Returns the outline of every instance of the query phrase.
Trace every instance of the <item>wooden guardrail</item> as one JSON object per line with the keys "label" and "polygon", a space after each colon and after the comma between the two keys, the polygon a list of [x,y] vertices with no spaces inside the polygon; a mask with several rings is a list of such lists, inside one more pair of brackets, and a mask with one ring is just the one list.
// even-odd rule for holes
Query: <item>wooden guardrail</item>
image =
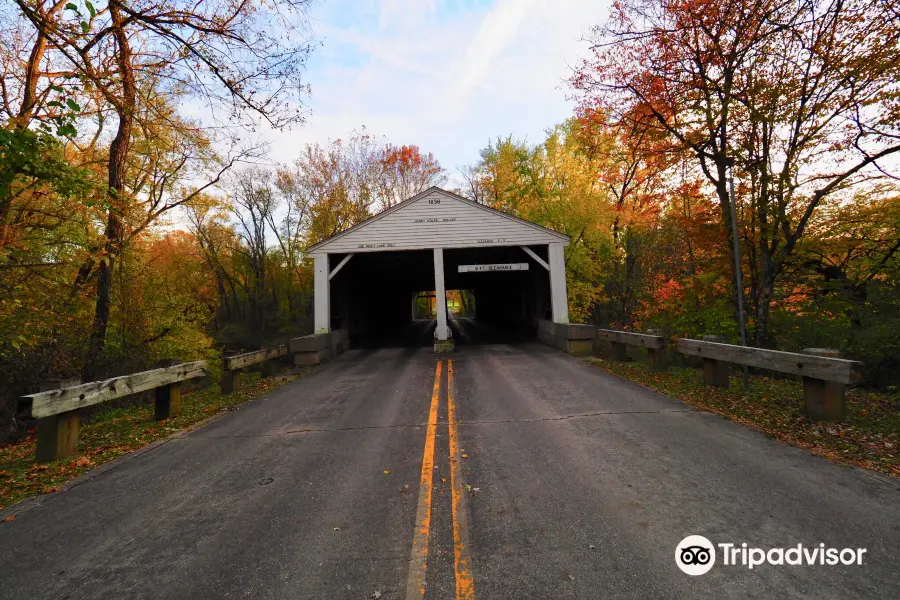
{"label": "wooden guardrail", "polygon": [[288,344],[284,344],[276,347],[258,350],[224,358],[221,385],[221,393],[228,394],[239,388],[242,370],[249,366],[262,363],[264,369],[263,376],[271,376],[276,372],[279,365],[276,359],[286,356],[289,352]]}
{"label": "wooden guardrail", "polygon": [[[57,382],[53,384],[67,386],[22,396],[18,402],[19,416],[35,418],[37,422],[37,439],[36,458],[40,463],[68,457],[75,454],[80,426],[79,409],[150,390],[155,390],[155,420],[161,420],[178,416],[181,411],[180,382],[208,375],[206,360],[170,365],[155,369],[100,381],[74,385]],[[315,364],[345,350],[350,343],[346,332],[339,332],[293,339],[292,343],[299,344],[297,349],[292,351],[287,344],[223,358],[222,393],[230,393],[239,386],[242,371],[252,365],[263,364],[263,376],[273,375],[280,365],[278,359],[294,353],[304,354],[302,341],[321,337],[331,353],[308,364]]]}
{"label": "wooden guardrail", "polygon": [[704,379],[708,385],[722,387],[729,386],[729,364],[738,364],[802,377],[806,414],[814,420],[842,421],[846,413],[846,385],[861,381],[863,366],[861,362],[839,358],[839,352],[835,350],[810,348],[801,353],[797,353],[734,345],[708,340],[680,339],[677,344],[678,351],[684,354],[702,357],[704,364]]}
{"label": "wooden guardrail", "polygon": [[169,366],[110,379],[36,393],[21,397],[18,408],[20,415],[37,418],[37,441],[36,458],[40,463],[72,456],[76,450],[79,428],[79,409],[134,394],[155,389],[155,420],[161,420],[177,416],[181,411],[180,383],[186,380],[206,376],[206,361],[197,361]]}
{"label": "wooden guardrail", "polygon": [[[860,371],[862,363],[855,361],[809,353],[794,353],[760,348],[740,346],[703,340],[682,339],[677,342],[678,351],[684,354],[701,357],[715,365],[719,371],[729,363],[745,365],[768,370],[846,384],[858,382],[861,376]],[[710,385],[727,385],[727,370],[724,378],[711,378]]]}
{"label": "wooden guardrail", "polygon": [[[703,340],[689,339],[678,339],[675,349],[682,354],[700,357],[703,361],[704,380],[707,385],[728,388],[730,381],[729,364],[737,364],[802,377],[806,415],[814,420],[840,421],[844,419],[846,412],[846,385],[861,381],[862,362],[842,359],[838,350],[809,348],[800,353],[796,353],[727,344],[721,336],[704,336]],[[647,348],[653,370],[666,370],[665,354],[668,340],[657,330],[650,330],[645,334],[603,329],[597,329],[597,338],[606,340],[611,343],[615,360],[628,361],[627,345]]]}
{"label": "wooden guardrail", "polygon": [[665,371],[667,367],[667,359],[666,355],[667,339],[655,330],[649,330],[647,334],[643,334],[605,329],[597,329],[597,338],[606,340],[611,343],[615,360],[624,362],[629,360],[627,346],[637,346],[647,348],[650,360],[651,368],[656,371]]}

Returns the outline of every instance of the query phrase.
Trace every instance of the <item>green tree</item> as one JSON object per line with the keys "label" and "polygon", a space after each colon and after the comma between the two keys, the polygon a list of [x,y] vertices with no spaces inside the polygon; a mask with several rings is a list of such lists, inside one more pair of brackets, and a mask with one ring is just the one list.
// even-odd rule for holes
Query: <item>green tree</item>
{"label": "green tree", "polygon": [[483,193],[479,199],[496,208],[524,218],[570,236],[573,240],[566,250],[570,316],[576,321],[586,321],[591,317],[598,301],[604,297],[604,282],[605,270],[613,254],[611,234],[616,217],[610,192],[596,176],[601,168],[599,160],[588,155],[572,130],[576,123],[571,121],[552,130],[541,144],[533,146],[509,138],[499,139],[481,151],[481,161],[469,171],[477,177]]}

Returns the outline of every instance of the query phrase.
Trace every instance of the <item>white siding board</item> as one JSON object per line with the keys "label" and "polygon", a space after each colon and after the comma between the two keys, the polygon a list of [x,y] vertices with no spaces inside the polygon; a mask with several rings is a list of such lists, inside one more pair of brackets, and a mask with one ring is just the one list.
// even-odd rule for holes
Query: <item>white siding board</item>
{"label": "white siding board", "polygon": [[366,223],[324,242],[315,248],[316,253],[366,252],[439,248],[481,247],[559,243],[567,244],[564,236],[503,214],[490,211],[447,193],[436,189]]}

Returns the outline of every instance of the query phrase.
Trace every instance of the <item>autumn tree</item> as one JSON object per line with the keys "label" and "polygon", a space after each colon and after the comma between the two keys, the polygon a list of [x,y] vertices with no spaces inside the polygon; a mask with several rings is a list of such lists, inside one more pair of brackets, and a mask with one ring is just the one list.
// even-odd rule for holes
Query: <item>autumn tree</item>
{"label": "autumn tree", "polygon": [[280,219],[276,220],[274,212],[270,217],[269,224],[283,257],[286,276],[293,282],[286,294],[287,307],[290,318],[295,319],[307,317],[308,302],[303,297],[311,291],[311,279],[309,266],[305,264],[306,231],[310,223],[311,199],[305,192],[295,169],[282,165],[275,170],[274,183],[282,203],[280,207]]}
{"label": "autumn tree", "polygon": [[607,25],[594,29],[592,53],[571,78],[584,108],[600,107],[619,118],[668,136],[673,147],[689,150],[719,202],[724,233],[730,231],[729,169],[738,179],[738,212],[745,238],[752,244],[753,300],[757,343],[767,344],[769,320],[776,285],[817,210],[828,198],[886,172],[885,158],[900,151],[900,120],[896,101],[898,22],[879,0],[810,0],[798,3],[781,0],[743,0],[676,2],[669,0],[633,0],[617,3]]}
{"label": "autumn tree", "polygon": [[[19,215],[11,215],[16,200],[37,193],[54,193],[66,196],[86,196],[90,195],[88,175],[73,165],[65,153],[64,140],[76,132],[73,122],[82,109],[63,86],[66,82],[64,73],[48,72],[46,67],[47,39],[23,21],[14,7],[5,7],[0,10],[0,27],[4,31],[2,49],[0,53],[0,161],[0,253],[5,253],[11,240],[11,225],[21,228],[22,220]],[[56,3],[46,8],[49,19],[63,11],[63,3]]]}
{"label": "autumn tree", "polygon": [[446,179],[443,169],[431,153],[423,154],[416,145],[408,145],[396,146],[389,144],[382,150],[379,162],[380,174],[378,186],[380,209],[388,208],[433,186],[442,184]]}
{"label": "autumn tree", "polygon": [[397,146],[389,143],[385,138],[371,135],[364,129],[351,132],[347,137],[330,141],[326,144],[309,144],[303,150],[300,158],[279,170],[279,180],[285,183],[284,191],[290,195],[291,201],[308,221],[306,230],[307,241],[311,244],[336,234],[401,201],[444,181],[444,170],[431,153],[422,153],[417,146]]}
{"label": "autumn tree", "polygon": [[481,151],[481,160],[468,171],[478,178],[481,197],[473,199],[568,235],[573,239],[566,252],[570,316],[585,322],[592,316],[597,302],[604,297],[604,275],[612,256],[611,239],[612,223],[615,219],[613,203],[608,190],[596,176],[600,167],[582,148],[573,130],[576,126],[575,120],[553,129],[541,144],[531,145],[508,138],[501,138]]}
{"label": "autumn tree", "polygon": [[377,192],[381,143],[364,130],[352,132],[346,139],[333,140],[324,145],[316,143],[307,145],[298,159],[288,167],[292,175],[295,195],[303,197],[309,208],[309,221],[306,234],[308,244],[312,244],[329,237],[366,219],[378,209]]}
{"label": "autumn tree", "polygon": [[[900,323],[900,190],[891,185],[881,185],[871,189],[863,190],[841,203],[826,203],[808,228],[808,233],[798,246],[795,257],[783,274],[783,286],[790,291],[781,302],[782,310],[773,312],[773,320],[780,326],[772,330],[778,342],[844,348],[864,361],[872,380],[884,384],[895,380],[896,369],[900,362],[900,344],[896,332]],[[804,326],[797,324],[802,318]]]}
{"label": "autumn tree", "polygon": [[431,155],[420,153],[416,146],[396,146],[362,130],[326,144],[310,144],[304,147],[300,158],[290,165],[242,167],[224,178],[218,194],[202,193],[188,205],[188,218],[208,268],[214,277],[219,303],[214,325],[220,341],[229,348],[252,347],[278,339],[280,335],[305,333],[312,314],[312,262],[306,254],[307,246],[341,231],[390,206],[398,200],[432,185],[443,171]]}
{"label": "autumn tree", "polygon": [[485,172],[477,165],[464,165],[459,169],[459,173],[464,182],[463,187],[456,189],[454,192],[479,204],[487,204],[490,184]]}
{"label": "autumn tree", "polygon": [[[133,200],[125,186],[135,124],[139,114],[157,95],[176,92],[203,102],[213,111],[227,110],[229,118],[251,124],[261,120],[277,128],[302,121],[303,113],[297,108],[306,90],[300,78],[309,46],[297,29],[304,24],[306,0],[278,0],[264,6],[256,2],[206,2],[189,6],[176,2],[125,2],[110,0],[104,8],[85,1],[83,6],[68,2],[61,11],[58,3],[48,3],[43,0],[15,0],[23,16],[34,26],[38,38],[54,55],[48,59],[55,68],[71,74],[113,111],[116,121],[107,161],[108,210],[103,243],[96,256],[96,309],[85,375],[95,368],[90,362],[102,352],[110,313],[113,263],[122,250],[127,223],[123,220]],[[184,203],[176,200],[165,204],[171,208]],[[144,86],[153,92],[142,94]]]}
{"label": "autumn tree", "polygon": [[271,300],[268,293],[272,288],[267,285],[269,249],[267,234],[277,205],[270,173],[262,169],[244,169],[230,177],[227,186],[230,210],[238,225],[236,230],[240,243],[235,250],[243,256],[246,269],[244,276],[243,286],[249,300],[250,310],[250,322],[254,327],[264,330],[266,326],[266,314],[275,302]]}
{"label": "autumn tree", "polygon": [[201,194],[186,207],[186,214],[189,221],[189,229],[196,241],[207,271],[212,274],[215,282],[218,299],[216,315],[212,324],[214,331],[220,323],[239,322],[243,317],[239,291],[240,284],[234,270],[234,258],[238,244],[237,234],[231,221],[231,215],[222,199],[208,194]]}
{"label": "autumn tree", "polygon": [[614,211],[611,234],[613,243],[612,272],[607,282],[610,298],[615,305],[608,316],[610,323],[630,326],[638,297],[640,252],[647,242],[646,232],[656,224],[662,211],[672,174],[668,168],[678,157],[654,130],[641,126],[642,117],[627,119],[610,119],[607,113],[600,109],[581,108],[572,123],[574,136],[582,152],[588,155],[595,166],[598,183],[610,195]]}
{"label": "autumn tree", "polygon": [[115,349],[116,370],[120,372],[137,372],[161,359],[197,356],[210,358],[216,354],[215,341],[208,326],[218,308],[212,274],[205,268],[195,237],[184,230],[170,231],[154,231],[140,237],[127,246],[120,257],[120,270],[129,276],[119,278],[116,289],[119,300],[113,313],[114,328],[107,343]]}

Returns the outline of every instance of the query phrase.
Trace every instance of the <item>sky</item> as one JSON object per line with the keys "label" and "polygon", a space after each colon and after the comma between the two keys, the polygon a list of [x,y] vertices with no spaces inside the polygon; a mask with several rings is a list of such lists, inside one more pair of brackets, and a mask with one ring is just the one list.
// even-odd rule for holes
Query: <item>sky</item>
{"label": "sky", "polygon": [[540,141],[548,128],[572,115],[573,107],[565,81],[574,65],[587,54],[588,44],[581,39],[608,14],[609,0],[318,0],[310,11],[312,32],[318,43],[308,63],[307,80],[313,90],[308,102],[310,113],[307,123],[286,132],[265,132],[277,162],[290,162],[307,142],[325,143],[365,126],[369,134],[382,135],[395,144],[417,144],[423,152],[432,152],[452,178],[459,167],[476,162],[479,150],[496,137],[510,135],[533,142]]}

